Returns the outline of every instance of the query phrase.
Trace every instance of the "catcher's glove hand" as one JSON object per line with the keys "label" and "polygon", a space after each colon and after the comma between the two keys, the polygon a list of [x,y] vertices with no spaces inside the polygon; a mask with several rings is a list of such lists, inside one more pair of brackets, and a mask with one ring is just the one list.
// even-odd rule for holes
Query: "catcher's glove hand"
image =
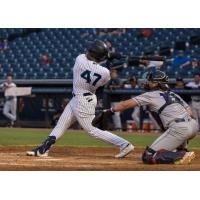
{"label": "catcher's glove hand", "polygon": [[111,110],[113,109],[103,109],[105,110],[100,110],[93,120],[92,123],[93,126],[97,126],[98,124],[102,122],[105,116],[110,116],[114,114],[115,113]]}

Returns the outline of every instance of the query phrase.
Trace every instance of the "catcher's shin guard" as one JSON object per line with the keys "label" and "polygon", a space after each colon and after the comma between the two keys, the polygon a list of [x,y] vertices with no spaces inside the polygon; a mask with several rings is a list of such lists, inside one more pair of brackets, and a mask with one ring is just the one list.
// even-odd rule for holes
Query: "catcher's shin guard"
{"label": "catcher's shin guard", "polygon": [[56,141],[56,137],[54,136],[49,136],[41,145],[31,151],[28,151],[27,154],[29,156],[36,156],[40,157],[44,156],[48,156],[48,152],[50,148]]}
{"label": "catcher's shin guard", "polygon": [[178,160],[182,159],[184,156],[186,152],[184,151],[182,151],[174,152],[163,149],[158,151],[154,151],[154,150],[148,147],[147,147],[142,156],[142,159],[145,164],[173,164]]}

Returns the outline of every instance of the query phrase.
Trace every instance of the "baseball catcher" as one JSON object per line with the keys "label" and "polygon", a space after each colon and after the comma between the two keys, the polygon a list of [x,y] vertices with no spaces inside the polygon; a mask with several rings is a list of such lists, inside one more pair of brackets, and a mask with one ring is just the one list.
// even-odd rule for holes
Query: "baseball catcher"
{"label": "baseball catcher", "polygon": [[[195,137],[198,130],[198,124],[194,117],[190,107],[180,96],[169,90],[169,88],[166,84],[168,81],[168,76],[163,72],[158,70],[154,73],[150,72],[145,75],[146,81],[145,86],[148,91],[140,95],[128,100],[120,102],[113,107],[108,110],[104,110],[103,113],[112,113],[121,111],[138,106],[142,106],[145,105],[149,106],[149,109],[158,115],[163,125],[164,133],[153,142],[150,146],[146,148],[142,156],[143,162],[147,164],[189,164],[195,157],[195,152],[190,152],[186,149],[187,141]],[[94,119],[93,123],[100,121],[103,114]]]}

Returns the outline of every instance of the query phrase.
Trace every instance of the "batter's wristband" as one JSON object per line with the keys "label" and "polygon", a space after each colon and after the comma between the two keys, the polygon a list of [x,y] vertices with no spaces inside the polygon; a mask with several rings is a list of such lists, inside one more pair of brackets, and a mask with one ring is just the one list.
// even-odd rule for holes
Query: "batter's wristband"
{"label": "batter's wristband", "polygon": [[110,111],[113,113],[115,113],[113,106],[112,108],[111,106]]}

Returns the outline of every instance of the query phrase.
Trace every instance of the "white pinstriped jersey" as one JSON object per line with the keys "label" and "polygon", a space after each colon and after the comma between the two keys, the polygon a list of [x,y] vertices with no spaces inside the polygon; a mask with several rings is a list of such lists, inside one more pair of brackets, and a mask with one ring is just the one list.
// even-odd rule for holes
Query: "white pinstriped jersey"
{"label": "white pinstriped jersey", "polygon": [[88,60],[85,54],[80,54],[76,59],[75,64],[73,70],[73,92],[75,95],[89,92],[95,94],[96,90],[100,87],[106,84],[110,79],[110,72],[108,69],[93,61]]}
{"label": "white pinstriped jersey", "polygon": [[140,95],[133,98],[138,104],[139,106],[148,105],[150,110],[156,112],[158,112],[161,107],[169,100],[174,101],[176,100],[181,102],[181,104],[179,103],[174,103],[170,105],[169,105],[161,112],[160,117],[164,127],[167,127],[174,119],[179,118],[183,118],[187,116],[188,114],[186,110],[189,106],[180,96],[172,92],[168,93],[165,93],[159,90],[155,91],[147,92],[145,93]]}

